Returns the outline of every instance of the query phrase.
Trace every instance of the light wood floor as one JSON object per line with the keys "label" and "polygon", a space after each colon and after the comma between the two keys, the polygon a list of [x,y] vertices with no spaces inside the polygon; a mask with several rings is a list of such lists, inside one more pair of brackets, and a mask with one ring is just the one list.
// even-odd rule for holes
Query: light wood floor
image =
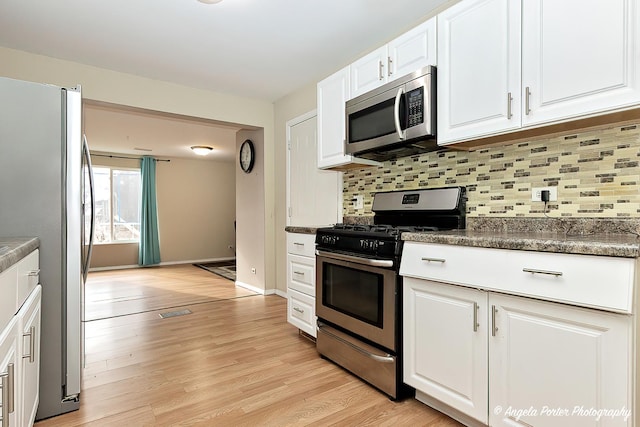
{"label": "light wood floor", "polygon": [[[149,295],[129,307],[140,313],[127,315],[124,309],[115,310],[119,316],[86,322],[86,360],[80,410],[36,423],[36,427],[107,426],[135,427],[140,426],[325,426],[329,425],[422,426],[444,427],[461,425],[412,399],[395,402],[341,368],[319,357],[313,343],[286,322],[286,300],[278,296],[255,295],[237,288],[230,282],[191,265],[90,274],[87,292],[103,295],[92,318],[103,318],[108,312],[108,292],[114,292],[114,305],[122,301],[121,295]],[[163,319],[157,314],[168,310],[150,311],[155,307],[192,310],[193,314]],[[125,283],[130,289],[117,291]]]}

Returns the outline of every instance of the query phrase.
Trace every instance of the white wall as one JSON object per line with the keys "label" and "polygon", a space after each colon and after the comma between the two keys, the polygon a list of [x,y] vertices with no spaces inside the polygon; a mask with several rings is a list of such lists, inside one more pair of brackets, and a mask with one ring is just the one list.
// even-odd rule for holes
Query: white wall
{"label": "white wall", "polygon": [[[256,184],[263,187],[265,195],[263,204],[264,216],[257,227],[262,227],[265,241],[261,242],[262,247],[274,245],[275,233],[275,183],[274,125],[273,104],[267,102],[220,93],[187,87],[165,82],[112,71],[10,49],[0,48],[0,76],[64,86],[74,86],[81,84],[84,98],[111,103],[222,121],[241,125],[249,129],[262,128],[264,137],[264,163],[263,174]],[[271,252],[254,255],[261,262],[266,259],[265,276],[265,288],[275,288],[275,253]],[[255,245],[255,237],[247,241],[240,238],[236,242],[238,249],[246,245]],[[241,200],[245,195],[238,193],[237,197]]]}
{"label": "white wall", "polygon": [[239,153],[240,147],[245,140],[250,139],[253,143],[255,150],[255,162],[252,170],[248,173],[243,172],[240,168],[236,168],[236,204],[237,234],[238,240],[250,243],[238,247],[236,255],[236,283],[260,292],[272,293],[274,286],[266,283],[267,267],[269,262],[265,253],[265,247],[272,244],[265,244],[265,230],[262,223],[265,217],[265,209],[259,206],[264,206],[265,190],[261,183],[265,162],[265,148],[262,130],[250,131],[242,131],[237,132],[236,145],[236,152]]}

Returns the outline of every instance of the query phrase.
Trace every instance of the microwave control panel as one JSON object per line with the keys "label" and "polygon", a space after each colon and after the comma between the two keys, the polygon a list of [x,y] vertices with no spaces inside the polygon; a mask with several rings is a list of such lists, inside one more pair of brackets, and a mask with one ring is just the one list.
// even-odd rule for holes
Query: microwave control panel
{"label": "microwave control panel", "polygon": [[406,94],[407,104],[408,109],[407,126],[408,128],[424,123],[424,88],[420,87],[411,91]]}

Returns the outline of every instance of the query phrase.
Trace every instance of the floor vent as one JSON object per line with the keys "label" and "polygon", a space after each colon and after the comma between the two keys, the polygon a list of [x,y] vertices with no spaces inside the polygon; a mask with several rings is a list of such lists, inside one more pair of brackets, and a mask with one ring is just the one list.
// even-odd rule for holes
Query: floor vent
{"label": "floor vent", "polygon": [[164,319],[165,318],[187,315],[192,313],[190,310],[186,309],[182,310],[163,313],[160,313],[159,316]]}

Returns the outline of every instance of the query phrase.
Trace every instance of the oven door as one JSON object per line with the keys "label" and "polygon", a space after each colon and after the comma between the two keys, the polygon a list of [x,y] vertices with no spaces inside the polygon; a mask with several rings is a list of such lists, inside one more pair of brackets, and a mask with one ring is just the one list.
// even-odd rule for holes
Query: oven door
{"label": "oven door", "polygon": [[316,250],[316,313],[319,318],[375,343],[393,352],[397,350],[396,334],[397,322],[397,274],[393,267],[393,260],[375,260],[337,253]]}

